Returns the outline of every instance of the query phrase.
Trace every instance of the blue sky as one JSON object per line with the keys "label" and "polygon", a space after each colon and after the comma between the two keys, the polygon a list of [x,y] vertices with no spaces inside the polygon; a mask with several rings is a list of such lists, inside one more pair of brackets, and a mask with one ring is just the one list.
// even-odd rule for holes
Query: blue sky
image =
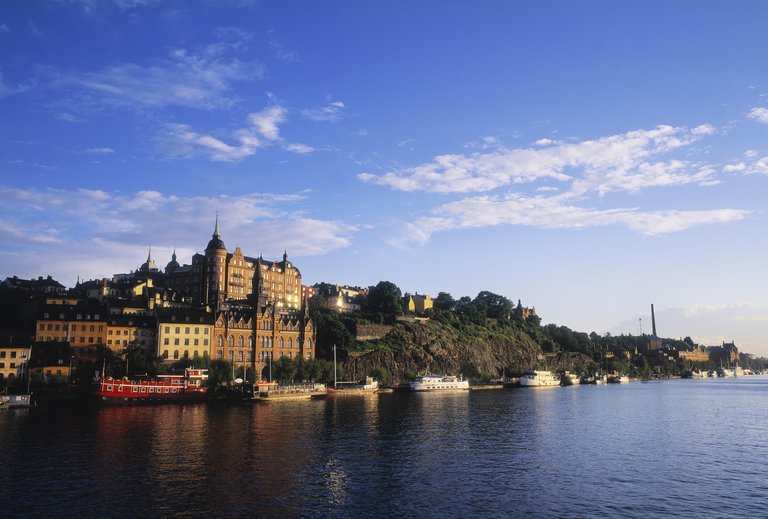
{"label": "blue sky", "polygon": [[733,339],[742,350],[768,356],[768,294],[765,199],[768,192],[768,35],[766,2],[563,2],[295,2],[106,0],[2,1],[0,12],[0,275],[52,275],[66,284],[135,269],[151,247],[158,264],[166,264],[175,245],[181,263],[206,246],[217,210],[226,247],[277,259],[286,249],[309,284],[321,281],[366,286],[388,279],[409,292],[474,296],[484,289],[536,307],[543,320],[583,331],[614,334],[650,331],[650,303],[656,305],[659,334],[715,344]]}

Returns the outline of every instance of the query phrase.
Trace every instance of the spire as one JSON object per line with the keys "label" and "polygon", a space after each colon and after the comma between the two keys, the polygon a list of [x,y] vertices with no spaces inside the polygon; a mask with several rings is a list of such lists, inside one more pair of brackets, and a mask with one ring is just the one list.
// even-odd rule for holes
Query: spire
{"label": "spire", "polygon": [[177,257],[175,248],[175,244],[174,246],[172,256],[172,260],[175,261],[176,261]]}
{"label": "spire", "polygon": [[148,264],[151,260],[151,246],[150,244],[149,249],[147,260]]}
{"label": "spire", "polygon": [[220,236],[218,226],[218,211],[216,212],[215,229],[213,235],[214,238],[219,238]]}

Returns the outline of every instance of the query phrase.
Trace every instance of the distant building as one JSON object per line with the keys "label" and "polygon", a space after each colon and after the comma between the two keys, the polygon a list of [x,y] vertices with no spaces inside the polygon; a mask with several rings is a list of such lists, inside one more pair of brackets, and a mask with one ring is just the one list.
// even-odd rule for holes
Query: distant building
{"label": "distant building", "polygon": [[329,309],[344,313],[357,313],[361,311],[361,300],[367,293],[367,289],[345,285],[341,285],[322,282],[316,284],[311,287],[311,291],[316,301],[320,301],[323,306]]}
{"label": "distant building", "polygon": [[516,319],[526,321],[532,318],[537,317],[535,306],[530,308],[522,306],[520,298],[518,304],[515,308],[514,312],[514,316]]}
{"label": "distant building", "polygon": [[736,347],[734,342],[727,343],[723,342],[722,346],[710,347],[710,359],[716,363],[727,365],[729,366],[739,361],[739,355],[738,348]]}
{"label": "distant building", "polygon": [[427,311],[433,308],[433,299],[428,295],[419,294],[417,293],[413,295],[406,293],[403,299],[403,309],[406,314],[412,314],[421,317],[426,315]]}
{"label": "distant building", "polygon": [[45,279],[41,276],[36,279],[25,280],[21,279],[16,276],[6,278],[2,283],[7,287],[41,295],[50,295],[63,294],[67,291],[65,287],[49,275]]}
{"label": "distant building", "polygon": [[17,379],[24,377],[28,368],[28,363],[31,351],[31,344],[14,344],[11,342],[3,342],[0,346],[0,384],[10,383]]}

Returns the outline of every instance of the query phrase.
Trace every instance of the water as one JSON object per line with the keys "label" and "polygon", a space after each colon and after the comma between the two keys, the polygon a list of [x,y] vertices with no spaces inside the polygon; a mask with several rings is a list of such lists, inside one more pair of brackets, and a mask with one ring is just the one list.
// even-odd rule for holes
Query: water
{"label": "water", "polygon": [[526,514],[536,517],[762,516],[768,506],[768,377],[745,377],[737,379],[664,381],[621,385],[418,394],[391,394],[232,406],[220,403],[179,406],[89,408],[69,407],[5,410],[0,413],[0,508],[6,517],[78,516],[113,517],[381,517],[385,516],[494,517]]}

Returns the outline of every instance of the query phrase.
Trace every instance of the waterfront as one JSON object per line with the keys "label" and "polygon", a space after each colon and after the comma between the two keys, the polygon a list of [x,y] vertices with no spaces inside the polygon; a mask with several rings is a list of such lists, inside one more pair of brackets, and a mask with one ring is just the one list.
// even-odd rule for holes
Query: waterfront
{"label": "waterfront", "polygon": [[211,404],[90,408],[68,407],[5,411],[0,414],[0,477],[5,483],[1,500],[7,516],[99,516],[332,517],[412,515],[465,517],[514,515],[588,517],[669,515],[723,517],[759,513],[768,506],[768,448],[764,442],[768,412],[768,376],[731,379],[676,380],[622,385],[416,394],[385,394],[296,402],[239,405]]}

